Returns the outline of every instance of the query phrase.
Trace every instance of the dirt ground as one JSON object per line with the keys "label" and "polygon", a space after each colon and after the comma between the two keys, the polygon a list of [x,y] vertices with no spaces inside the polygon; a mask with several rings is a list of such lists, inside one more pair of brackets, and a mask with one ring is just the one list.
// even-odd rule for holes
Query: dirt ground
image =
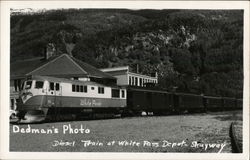
{"label": "dirt ground", "polygon": [[19,152],[28,151],[41,152],[198,152],[231,153],[231,144],[229,134],[229,130],[231,122],[236,121],[242,121],[242,111],[229,111],[225,112],[219,112],[195,114],[160,116],[138,117],[132,117],[112,119],[59,122],[36,124],[24,124],[20,125],[14,124],[10,124],[10,151]]}

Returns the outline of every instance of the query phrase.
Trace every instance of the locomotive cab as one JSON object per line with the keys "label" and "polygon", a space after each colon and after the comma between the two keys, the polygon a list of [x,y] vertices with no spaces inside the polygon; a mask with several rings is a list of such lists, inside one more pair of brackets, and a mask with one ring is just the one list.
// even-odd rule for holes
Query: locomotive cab
{"label": "locomotive cab", "polygon": [[20,94],[20,100],[17,106],[18,114],[19,119],[24,123],[26,122],[28,123],[31,121],[39,122],[44,120],[45,119],[46,109],[42,109],[44,96],[46,93],[46,81],[42,80],[34,79],[28,79],[23,83],[22,88]]}
{"label": "locomotive cab", "polygon": [[45,93],[46,87],[45,89],[44,81],[36,80],[28,80],[23,83],[22,89],[20,93],[20,97],[23,103],[27,102],[27,100],[28,100],[32,97],[38,95],[43,95],[41,94]]}

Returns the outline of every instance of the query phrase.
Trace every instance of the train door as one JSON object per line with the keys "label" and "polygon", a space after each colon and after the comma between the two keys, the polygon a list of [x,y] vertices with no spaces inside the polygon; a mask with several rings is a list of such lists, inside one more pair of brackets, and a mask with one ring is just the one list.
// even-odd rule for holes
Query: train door
{"label": "train door", "polygon": [[59,107],[61,106],[61,102],[62,90],[60,86],[60,83],[56,82],[49,82],[49,89],[47,94],[50,98],[51,96],[50,100],[53,106],[55,107]]}
{"label": "train door", "polygon": [[50,97],[47,102],[51,104],[48,105],[51,107],[51,111],[54,116],[52,118],[53,120],[57,120],[60,119],[60,114],[61,110],[60,108],[62,105],[61,101],[62,91],[62,86],[61,88],[60,83],[56,82],[49,82],[49,90],[47,94],[48,96],[46,97]]}

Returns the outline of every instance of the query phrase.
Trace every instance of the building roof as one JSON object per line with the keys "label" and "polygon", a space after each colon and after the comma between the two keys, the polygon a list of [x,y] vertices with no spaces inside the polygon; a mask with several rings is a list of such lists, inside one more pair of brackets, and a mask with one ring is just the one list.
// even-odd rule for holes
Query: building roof
{"label": "building roof", "polygon": [[106,68],[99,69],[102,71],[105,72],[121,71],[129,71],[129,66],[122,66],[118,67]]}
{"label": "building roof", "polygon": [[48,59],[40,58],[31,59],[27,60],[17,61],[10,64],[10,77],[11,79],[22,78],[31,75],[42,75],[47,76],[62,77],[66,78],[73,77],[91,77],[109,79],[115,79],[115,78],[108,74],[103,72],[92,66],[66,54],[64,54],[60,55],[54,56]]}
{"label": "building roof", "polygon": [[122,66],[118,67],[106,68],[99,69],[102,71],[106,73],[108,73],[114,76],[128,74],[140,77],[148,78],[153,79],[158,79],[157,75],[156,77],[155,77],[142,74],[138,73],[136,73],[129,71],[129,66]]}

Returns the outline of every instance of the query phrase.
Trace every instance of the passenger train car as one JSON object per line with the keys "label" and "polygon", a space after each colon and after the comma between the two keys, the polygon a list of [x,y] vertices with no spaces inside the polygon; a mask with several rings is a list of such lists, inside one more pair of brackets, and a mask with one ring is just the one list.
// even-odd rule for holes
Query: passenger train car
{"label": "passenger train car", "polygon": [[137,87],[129,86],[125,87],[117,86],[108,86],[94,82],[88,81],[71,80],[62,78],[57,78],[45,76],[33,76],[28,78],[23,84],[19,101],[17,105],[18,116],[21,122],[40,122],[46,120],[58,120],[65,119],[68,115],[70,119],[77,117],[85,117],[94,115],[98,113],[101,114],[119,114],[124,116],[129,115],[141,115],[142,112],[148,113],[152,113],[155,115],[178,114],[188,112],[202,112],[218,110],[223,110],[242,109],[242,99],[231,98],[227,97],[216,97],[183,93],[178,93],[168,92],[164,90],[150,87]]}
{"label": "passenger train car", "polygon": [[120,112],[126,105],[126,89],[116,86],[107,86],[93,82],[87,81],[70,80],[68,79],[58,78],[43,76],[32,76],[27,80],[23,83],[22,90],[20,94],[20,101],[18,104],[17,110],[19,111],[19,117],[27,122],[32,121],[37,121],[37,122],[45,120],[46,118],[53,119],[58,118],[58,115],[62,115],[70,113],[75,114],[97,112],[113,112],[111,113]]}

